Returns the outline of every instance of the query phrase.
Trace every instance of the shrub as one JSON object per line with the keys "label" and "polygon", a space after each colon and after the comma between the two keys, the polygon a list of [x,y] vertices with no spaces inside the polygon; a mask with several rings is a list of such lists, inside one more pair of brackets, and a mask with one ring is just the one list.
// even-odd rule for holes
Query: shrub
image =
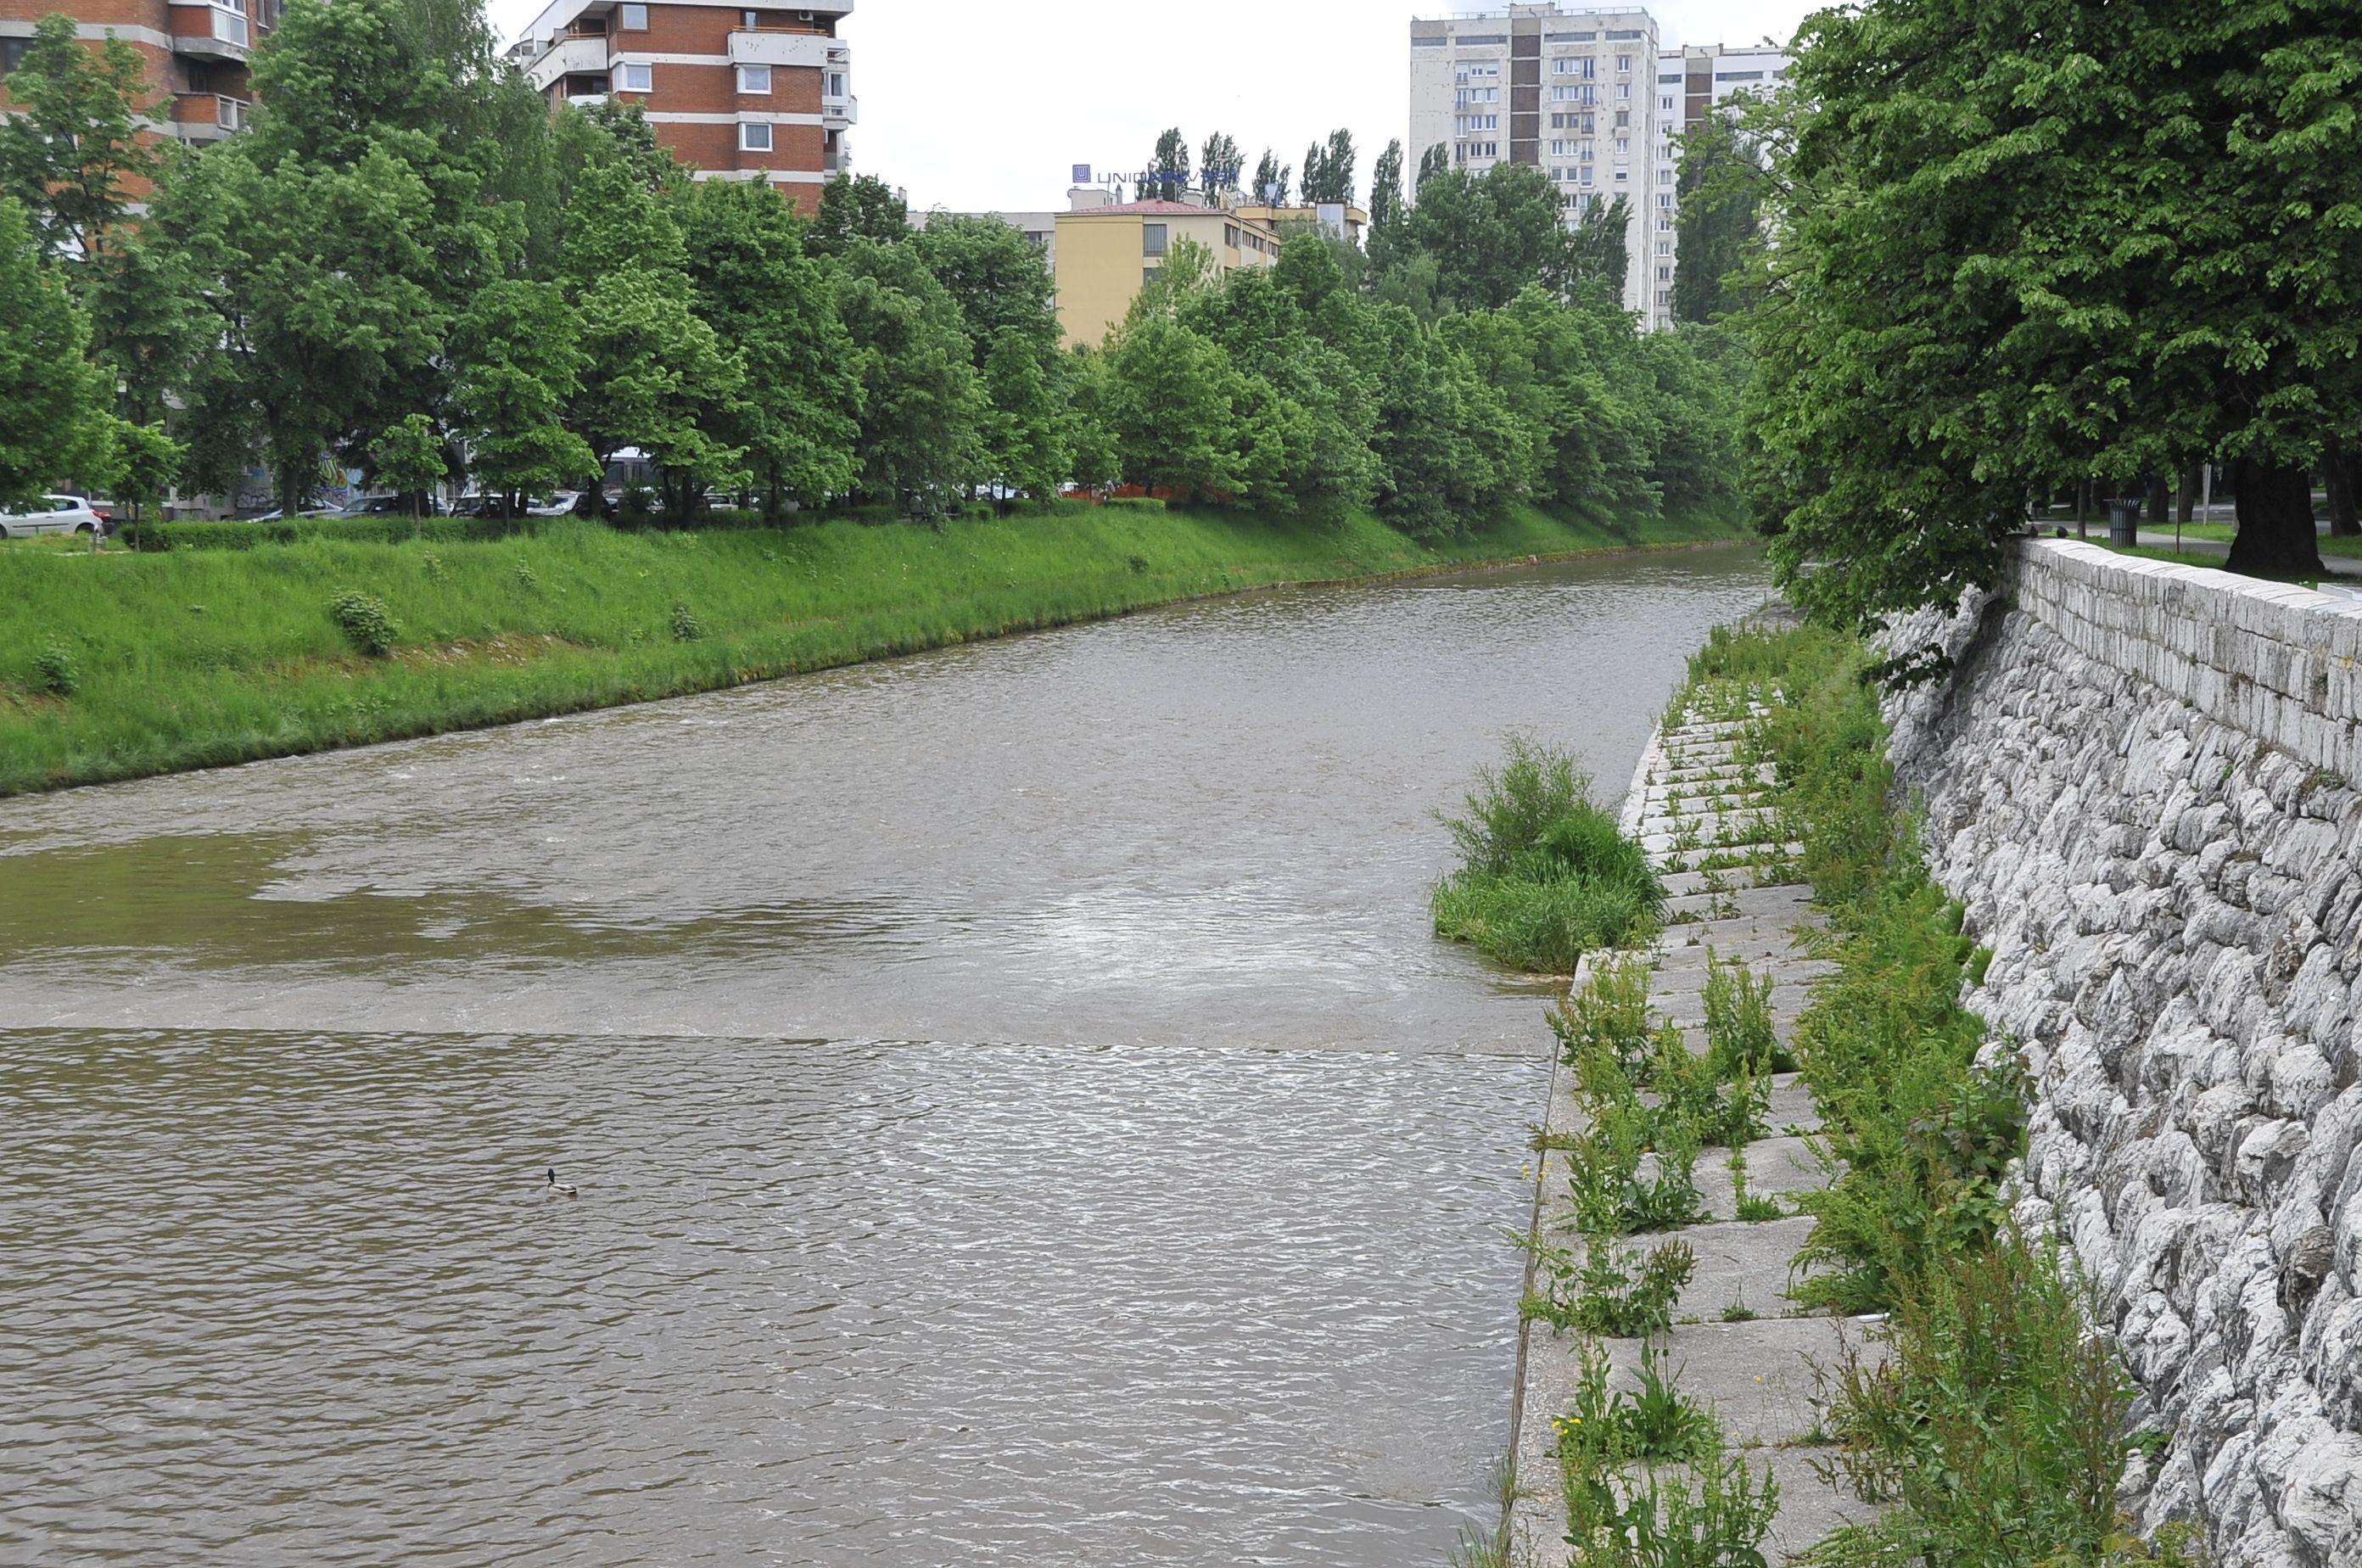
{"label": "shrub", "polygon": [[381,600],[350,590],[337,593],[330,602],[329,613],[348,638],[359,652],[372,657],[382,657],[392,650],[398,634]]}
{"label": "shrub", "polygon": [[33,657],[36,687],[42,692],[61,698],[73,696],[79,689],[80,681],[77,663],[70,650],[60,645],[52,643],[38,650]]}
{"label": "shrub", "polygon": [[1595,965],[1587,984],[1549,1010],[1548,1021],[1561,1045],[1562,1061],[1577,1066],[1585,1050],[1595,1047],[1607,1052],[1629,1078],[1641,1082],[1648,1070],[1650,1041],[1649,991],[1651,966],[1644,957],[1623,957]]}
{"label": "shrub", "polygon": [[1653,925],[1662,909],[1663,890],[1641,849],[1620,834],[1613,819],[1585,798],[1589,782],[1568,756],[1512,736],[1508,758],[1498,769],[1485,769],[1465,801],[1465,815],[1442,819],[1462,857],[1462,867],[1434,890],[1433,915],[1438,934],[1473,944],[1489,956],[1529,973],[1568,973],[1585,951],[1627,944]]}
{"label": "shrub", "polygon": [[686,643],[701,640],[705,635],[704,628],[687,603],[677,601],[672,607],[670,616],[671,634],[676,641]]}
{"label": "shrub", "polygon": [[1634,1338],[1662,1331],[1672,1326],[1673,1306],[1694,1273],[1695,1255],[1686,1242],[1662,1242],[1644,1256],[1636,1251],[1619,1251],[1603,1237],[1586,1239],[1584,1262],[1578,1265],[1567,1250],[1543,1245],[1537,1250],[1537,1261],[1551,1279],[1542,1295],[1525,1303],[1524,1315],[1551,1322],[1553,1326],[1616,1338]]}
{"label": "shrub", "polygon": [[1769,1001],[1773,983],[1768,973],[1759,978],[1742,963],[1723,964],[1710,955],[1704,999],[1710,1059],[1718,1077],[1727,1078],[1743,1070],[1760,1077],[1797,1069],[1796,1058],[1778,1039]]}

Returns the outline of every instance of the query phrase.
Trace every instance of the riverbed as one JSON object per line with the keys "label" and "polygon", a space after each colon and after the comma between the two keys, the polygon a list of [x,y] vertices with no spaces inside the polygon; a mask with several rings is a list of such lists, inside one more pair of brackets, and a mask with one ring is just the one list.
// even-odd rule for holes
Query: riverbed
{"label": "riverbed", "polygon": [[0,1558],[52,1561],[1329,1564],[1432,1564],[1488,1506],[1485,1471],[1506,1446],[1524,1138],[1544,1099],[1543,990],[1430,937],[1424,894],[1450,855],[1433,818],[1514,727],[1576,750],[1613,799],[1694,646],[1765,592],[1760,558],[1740,547],[1609,558],[1405,582],[1254,594],[660,704],[0,804]]}

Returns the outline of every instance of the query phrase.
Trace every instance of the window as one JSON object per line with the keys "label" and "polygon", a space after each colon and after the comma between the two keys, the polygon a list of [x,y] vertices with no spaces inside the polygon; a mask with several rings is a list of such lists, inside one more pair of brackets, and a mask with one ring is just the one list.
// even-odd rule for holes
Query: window
{"label": "window", "polygon": [[1168,242],[1168,226],[1161,223],[1147,223],[1142,226],[1143,256],[1164,257],[1166,253]]}
{"label": "window", "polygon": [[1657,271],[1657,278],[1659,282],[1668,282],[1672,280],[1672,269],[1669,266],[1658,266]]}
{"label": "window", "polygon": [[1619,158],[1628,157],[1629,152],[1629,138],[1625,137],[1618,137],[1614,139],[1614,149],[1616,155]]}
{"label": "window", "polygon": [[652,91],[652,66],[645,63],[624,62],[618,65],[616,72],[616,91],[645,93]]}
{"label": "window", "polygon": [[1631,99],[1630,84],[1627,82],[1617,84],[1616,94],[1617,101],[1628,102]]}
{"label": "window", "polygon": [[619,6],[619,30],[646,30],[648,26],[647,5],[639,3],[629,3]]}
{"label": "window", "polygon": [[1224,224],[1224,244],[1227,248],[1239,248],[1240,232],[1235,225]]}
{"label": "window", "polygon": [[768,152],[773,149],[773,127],[767,122],[743,122],[739,127],[739,147],[742,151]]}
{"label": "window", "polygon": [[846,74],[841,72],[825,72],[824,88],[824,96],[833,99],[841,99],[846,96]]}
{"label": "window", "polygon": [[736,90],[743,94],[768,94],[771,91],[771,67],[767,64],[741,64],[736,67]]}
{"label": "window", "polygon": [[1674,107],[1674,98],[1669,94],[1660,97],[1660,107],[1661,111],[1671,112]]}
{"label": "window", "polygon": [[1161,267],[1143,267],[1142,273],[1143,287],[1153,283]]}
{"label": "window", "polygon": [[0,76],[5,76],[20,65],[31,40],[22,37],[0,38]]}
{"label": "window", "polygon": [[1620,73],[1628,73],[1632,68],[1632,56],[1626,54],[1620,54],[1616,57],[1616,71]]}
{"label": "window", "polygon": [[742,10],[742,28],[750,30],[757,28],[760,24],[760,13],[754,10]]}

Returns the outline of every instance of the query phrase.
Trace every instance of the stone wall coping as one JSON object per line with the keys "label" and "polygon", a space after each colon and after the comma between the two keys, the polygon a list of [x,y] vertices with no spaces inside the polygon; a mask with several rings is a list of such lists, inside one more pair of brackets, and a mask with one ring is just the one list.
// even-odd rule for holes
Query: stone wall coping
{"label": "stone wall coping", "polygon": [[2262,581],[2215,569],[2121,555],[2079,540],[2021,540],[2009,572],[2016,607],[2097,664],[2161,690],[2224,724],[2340,778],[2362,782],[2362,603],[2293,585]]}

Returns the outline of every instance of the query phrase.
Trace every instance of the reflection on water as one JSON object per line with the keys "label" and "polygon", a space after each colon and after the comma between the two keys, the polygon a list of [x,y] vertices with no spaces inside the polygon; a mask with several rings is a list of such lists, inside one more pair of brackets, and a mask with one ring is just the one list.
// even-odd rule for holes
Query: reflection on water
{"label": "reflection on water", "polygon": [[[0,804],[0,1559],[355,1561],[1432,1563],[1483,1499],[1483,1464],[1502,1444],[1516,1267],[1495,1228],[1515,1219],[1523,1131],[1542,1094],[1534,992],[1428,937],[1423,892],[1447,851],[1429,818],[1512,725],[1568,741],[1617,788],[1689,646],[1760,592],[1751,557],[1706,552],[1201,605],[731,693],[361,752]],[[552,1164],[583,1196],[546,1205],[533,1186]]]}

